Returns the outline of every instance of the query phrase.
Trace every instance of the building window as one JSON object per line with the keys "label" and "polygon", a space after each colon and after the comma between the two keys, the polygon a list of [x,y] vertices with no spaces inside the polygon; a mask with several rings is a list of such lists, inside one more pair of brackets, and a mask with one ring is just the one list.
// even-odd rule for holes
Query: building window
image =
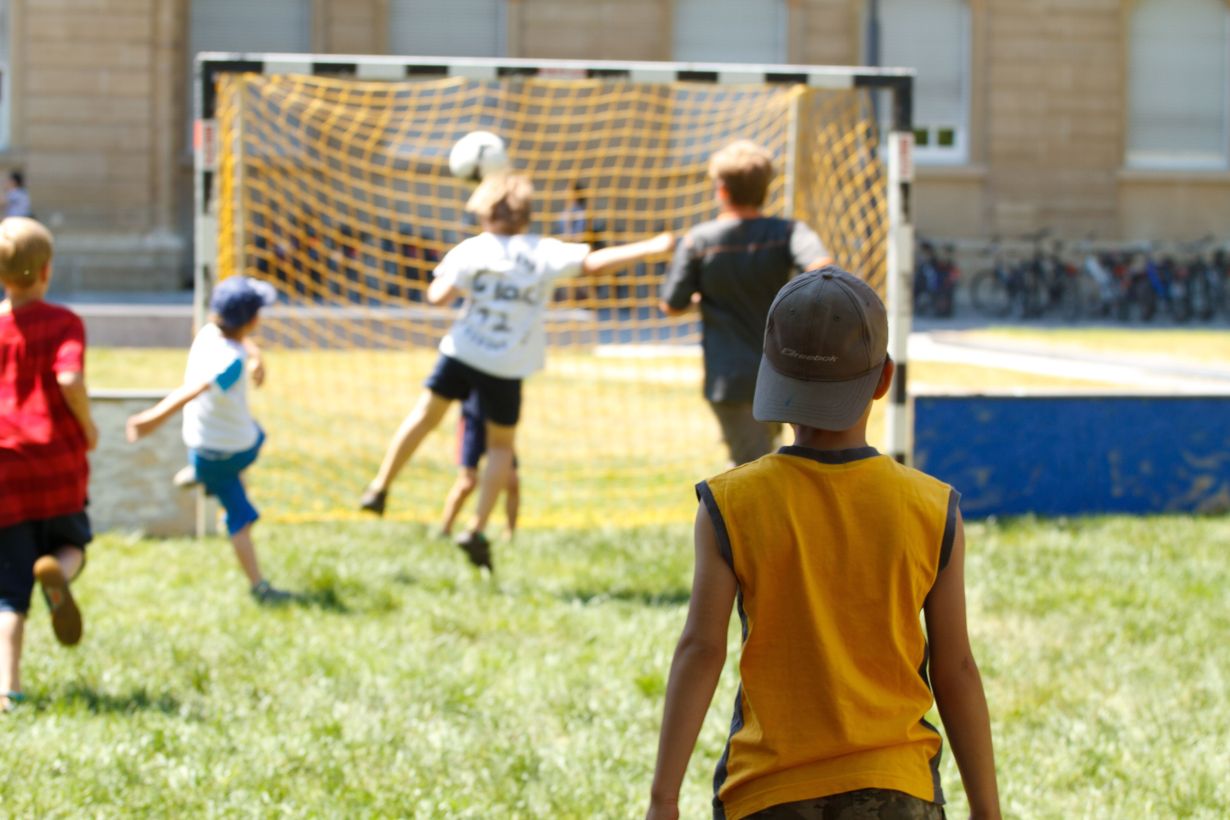
{"label": "building window", "polygon": [[788,61],[787,33],[788,29],[788,12],[786,0],[676,0],[674,7],[673,36],[673,58],[678,61],[696,62],[783,64]]}
{"label": "building window", "polygon": [[11,136],[10,130],[11,92],[10,48],[11,36],[9,6],[9,0],[0,0],[0,150],[8,149]]}
{"label": "building window", "polygon": [[194,70],[195,57],[199,52],[311,53],[312,31],[311,0],[191,0],[189,27],[188,69],[187,73],[188,87],[187,145],[192,146],[192,121],[195,115],[196,80]]}
{"label": "building window", "polygon": [[389,9],[389,49],[392,54],[406,56],[500,57],[506,54],[506,0],[392,0]]}
{"label": "building window", "polygon": [[915,68],[914,103],[915,157],[921,163],[962,163],[968,161],[970,80],[970,30],[969,7],[966,0],[870,0],[867,8],[867,51],[864,62],[889,67]]}
{"label": "building window", "polygon": [[1139,168],[1226,168],[1230,153],[1230,11],[1225,0],[1137,0],[1132,11],[1129,48],[1127,165]]}

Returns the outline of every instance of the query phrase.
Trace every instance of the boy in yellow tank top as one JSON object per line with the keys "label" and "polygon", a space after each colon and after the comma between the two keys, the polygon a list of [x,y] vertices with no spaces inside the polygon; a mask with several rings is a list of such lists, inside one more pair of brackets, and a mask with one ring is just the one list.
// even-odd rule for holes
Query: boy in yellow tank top
{"label": "boy in yellow tank top", "polygon": [[867,446],[866,429],[871,403],[887,394],[894,369],[887,355],[887,317],[881,299],[860,279],[832,266],[804,274],[782,288],[770,309],[753,407],[757,421],[790,423],[796,443],[698,485],[699,507],[695,524],[696,565],[688,617],[672,662],[648,819],[677,818],[680,785],[723,666],[731,608],[737,604],[743,635],[738,689],[728,743],[715,772],[714,818],[942,818],[943,797],[939,782],[940,735],[924,718],[934,699],[950,738],[973,818],[1000,817],[988,708],[967,633],[964,590],[964,538],[956,490]]}

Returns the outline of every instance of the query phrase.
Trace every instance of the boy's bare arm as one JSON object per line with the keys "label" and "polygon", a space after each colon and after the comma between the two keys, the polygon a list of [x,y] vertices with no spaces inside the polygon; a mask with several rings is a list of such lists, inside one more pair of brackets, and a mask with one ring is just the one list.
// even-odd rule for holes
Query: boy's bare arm
{"label": "boy's bare arm", "polygon": [[266,374],[261,347],[252,338],[245,336],[242,343],[248,355],[248,367],[254,386],[259,387],[263,385]]}
{"label": "boy's bare arm", "polygon": [[652,255],[667,253],[673,249],[676,240],[672,233],[663,232],[650,239],[623,245],[612,246],[593,251],[586,255],[582,267],[584,274],[593,274],[631,263]]}
{"label": "boy's bare arm", "polygon": [[453,285],[451,279],[439,277],[433,279],[427,290],[426,299],[429,304],[436,306],[450,303],[462,293]]}
{"label": "boy's bare arm", "polygon": [[699,307],[702,297],[700,292],[693,293],[689,303],[686,307],[679,309],[672,308],[664,299],[659,302],[659,309],[664,315],[671,316],[678,316],[683,315]]}
{"label": "boy's bare arm", "polygon": [[958,511],[954,542],[948,565],[941,573],[929,595],[924,608],[930,647],[932,685],[937,705],[961,775],[972,818],[1000,818],[1000,813],[989,712],[981,679],[968,638],[964,581],[965,542],[963,525]]}
{"label": "boy's bare arm", "polygon": [[184,384],[174,390],[154,406],[132,416],[126,421],[126,438],[130,443],[134,442],[157,429],[171,416],[210,387],[210,382],[196,384]]}
{"label": "boy's bare arm", "polygon": [[725,661],[729,621],[736,589],[736,577],[719,553],[716,535],[707,510],[703,505],[698,509],[695,525],[695,565],[692,592],[687,619],[673,659],[668,681],[658,753],[647,820],[671,820],[678,817],[678,796],[687,767]]}
{"label": "boy's bare arm", "polygon": [[92,450],[96,447],[98,439],[98,430],[92,418],[84,374],[80,371],[67,371],[56,374],[58,384],[71,413],[81,426],[86,439],[87,449]]}

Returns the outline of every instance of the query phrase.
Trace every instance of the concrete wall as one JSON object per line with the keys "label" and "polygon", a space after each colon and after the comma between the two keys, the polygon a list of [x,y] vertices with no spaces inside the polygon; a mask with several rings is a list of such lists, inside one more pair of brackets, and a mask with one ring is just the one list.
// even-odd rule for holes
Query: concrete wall
{"label": "concrete wall", "polygon": [[[124,440],[124,422],[130,415],[152,405],[163,397],[162,393],[143,391],[97,391],[91,394],[91,411],[100,430],[99,446],[90,456],[89,513],[94,531],[123,530],[161,537],[188,536],[196,533],[198,492],[174,487],[171,480],[175,473],[187,463],[187,454],[181,438],[178,424],[168,423],[136,444],[130,445]],[[209,500],[205,516],[211,532],[216,530],[216,504]]]}
{"label": "concrete wall", "polygon": [[[59,290],[179,288],[190,279],[191,236],[186,43],[189,0],[11,0],[12,145],[0,155],[0,167],[24,166],[37,214],[52,226],[60,242]],[[1135,173],[1123,170],[1128,21],[1133,0],[970,0],[972,58],[969,161],[958,168],[922,167],[917,180],[917,220],[922,233],[958,238],[1012,235],[1048,225],[1073,238],[1094,231],[1103,239],[1191,238],[1210,231],[1223,236],[1230,221],[1230,174]],[[508,0],[506,52],[512,57],[670,60],[673,18],[671,0]],[[816,64],[854,64],[860,60],[864,0],[789,0],[789,61]],[[312,0],[314,48],[333,53],[383,53],[390,0]]]}

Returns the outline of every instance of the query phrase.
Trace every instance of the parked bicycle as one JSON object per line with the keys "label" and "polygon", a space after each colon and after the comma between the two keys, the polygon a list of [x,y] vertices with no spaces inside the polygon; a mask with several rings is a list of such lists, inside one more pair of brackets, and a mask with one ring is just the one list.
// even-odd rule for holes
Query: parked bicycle
{"label": "parked bicycle", "polygon": [[1022,286],[1020,269],[1008,256],[999,237],[994,236],[985,252],[992,260],[990,267],[981,270],[972,277],[969,285],[971,303],[977,312],[989,318],[1003,318],[1010,315],[1018,301]]}
{"label": "parked bicycle", "polygon": [[954,313],[956,284],[961,274],[955,262],[955,247],[950,244],[945,246],[941,254],[933,242],[920,239],[916,255],[913,301],[915,316],[951,317]]}

